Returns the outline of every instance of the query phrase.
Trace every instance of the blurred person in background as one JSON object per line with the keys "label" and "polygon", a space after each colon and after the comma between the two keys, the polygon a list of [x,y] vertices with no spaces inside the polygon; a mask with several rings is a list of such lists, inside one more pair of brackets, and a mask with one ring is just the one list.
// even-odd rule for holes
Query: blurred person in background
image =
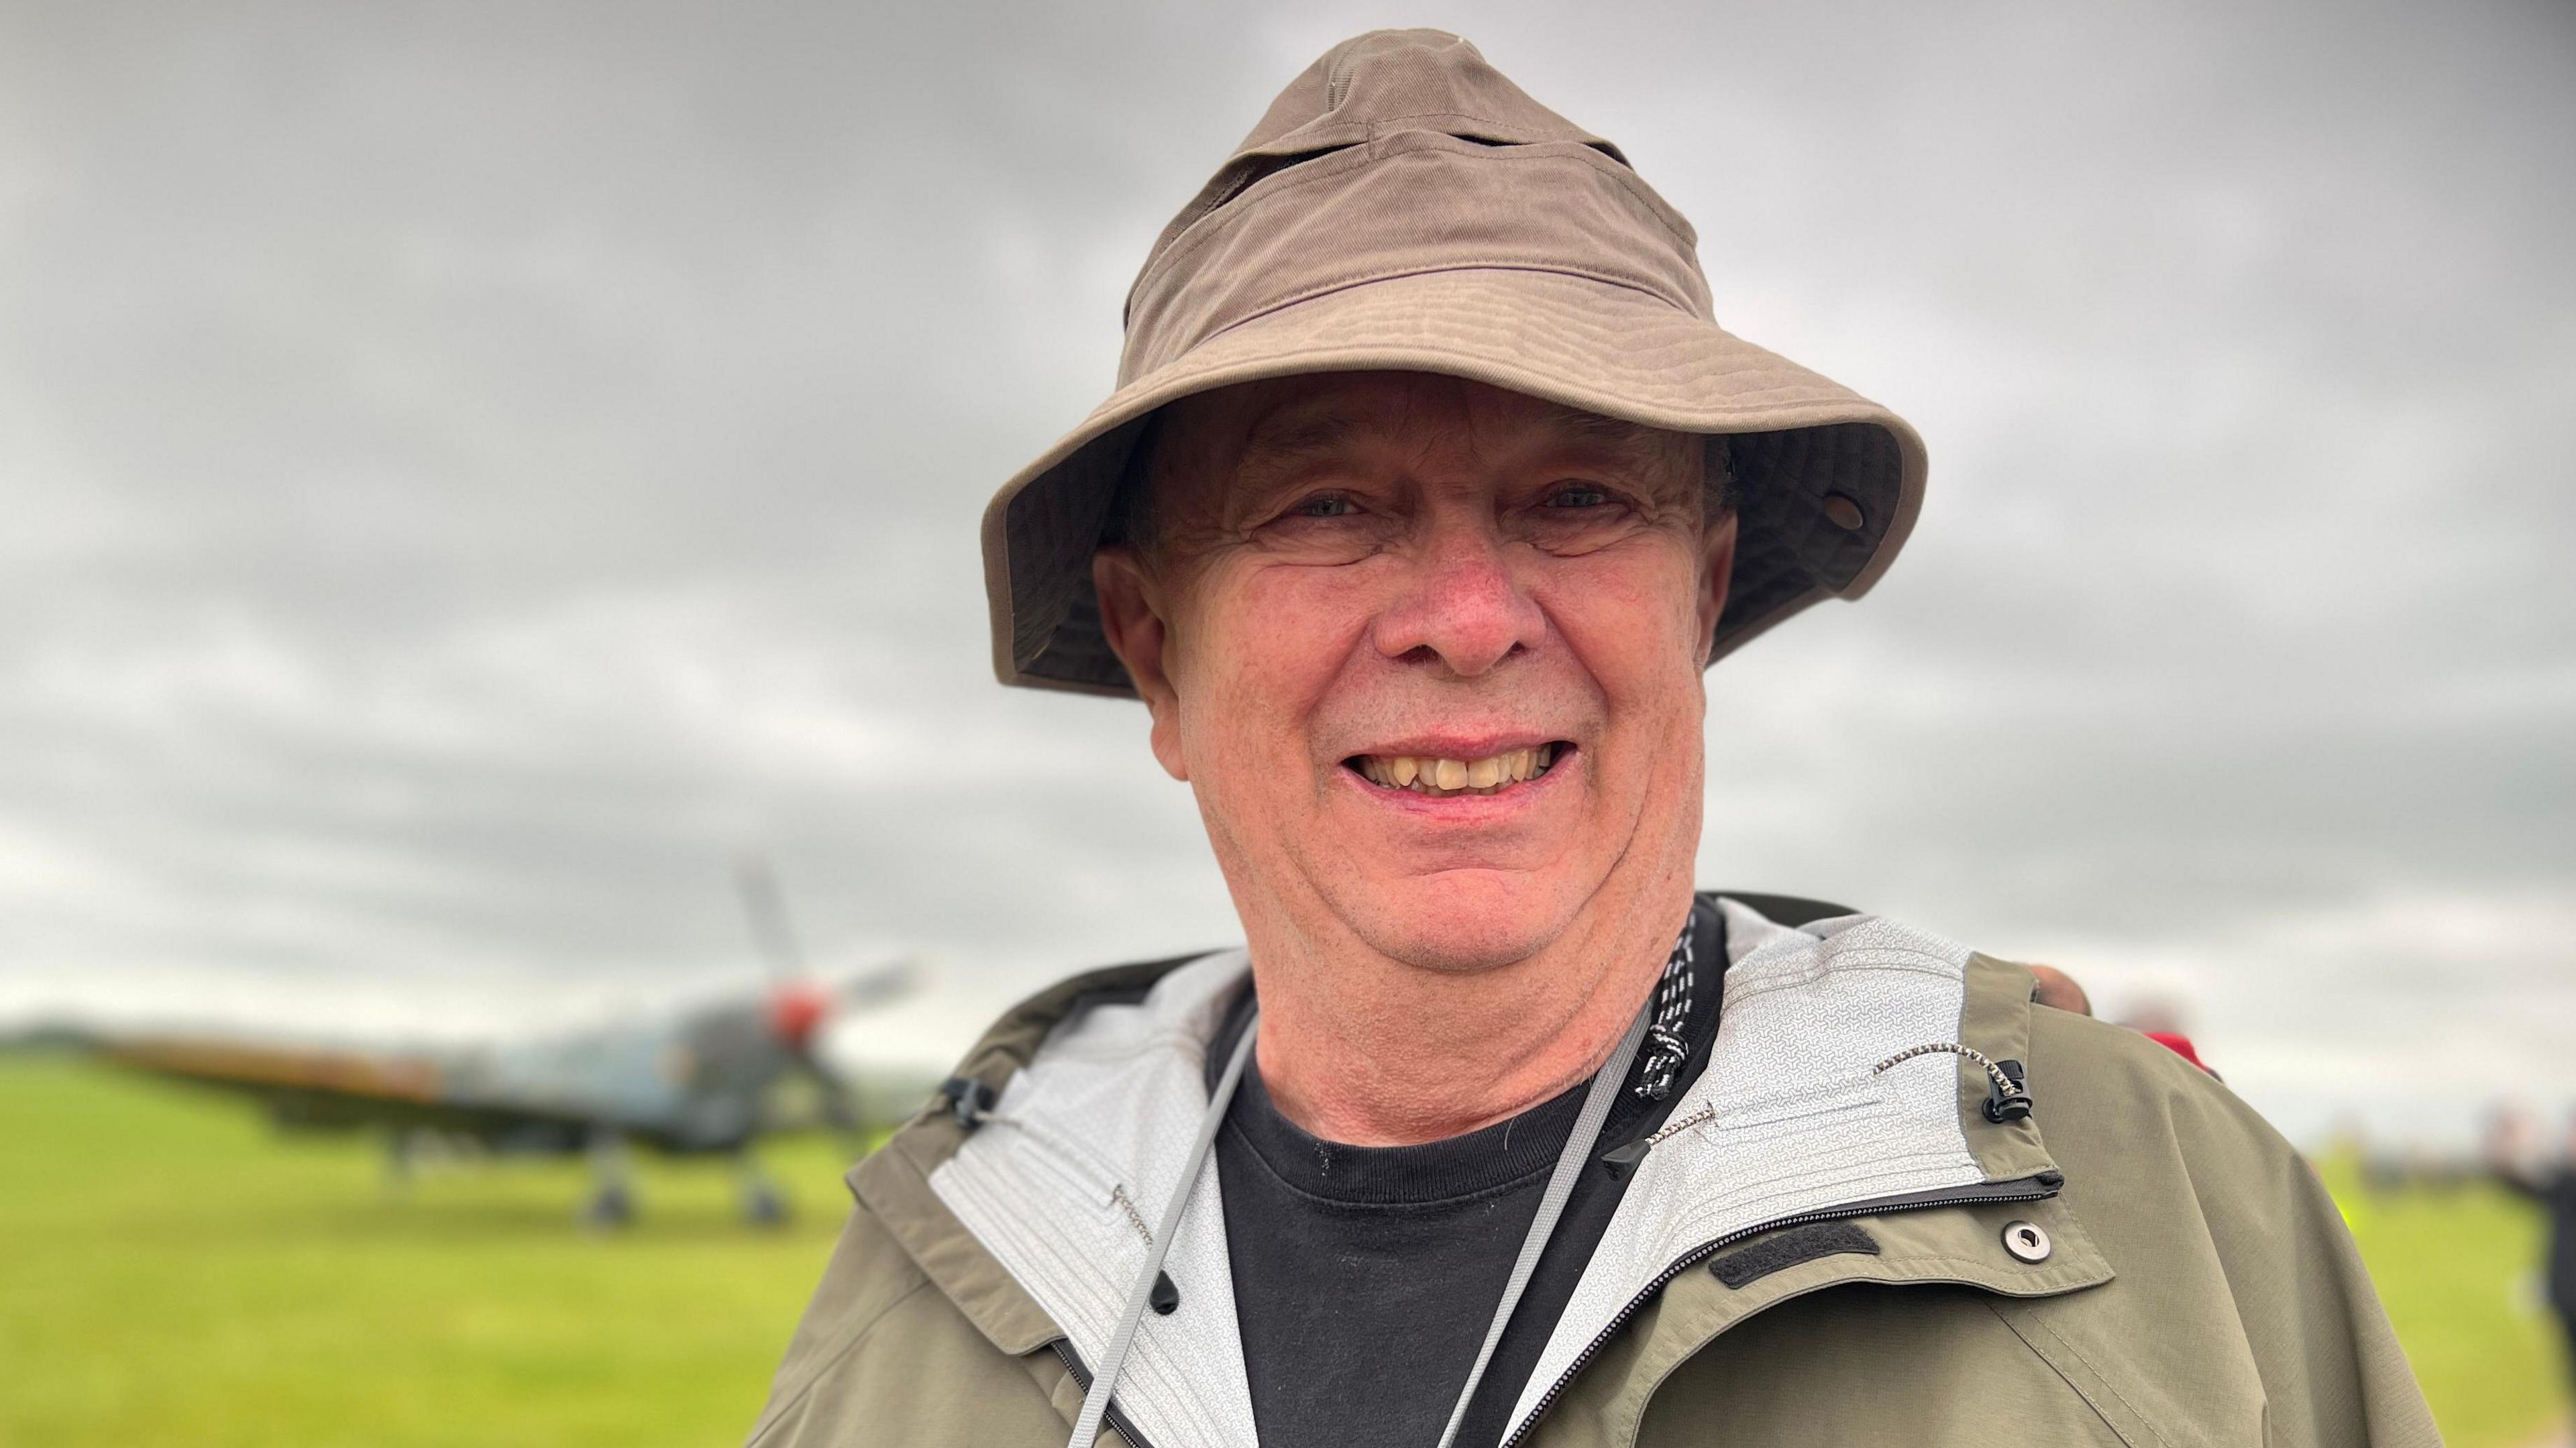
{"label": "blurred person in background", "polygon": [[2498,1182],[2539,1205],[2548,1219],[2544,1289],[2547,1302],[2557,1318],[2569,1368],[2571,1388],[2576,1388],[2576,1112],[2571,1112],[2555,1160],[2541,1161],[2534,1150],[2537,1133],[2532,1119],[2518,1111],[2498,1113],[2488,1135],[2489,1165]]}
{"label": "blurred person in background", "polygon": [[2184,1057],[2196,1067],[2215,1076],[2217,1072],[2202,1059],[2193,1040],[2184,1028],[2184,1014],[2181,1007],[2169,1001],[2152,997],[2132,1003],[2120,1023]]}
{"label": "blurred person in background", "polygon": [[996,497],[984,525],[996,668],[1004,683],[1141,699],[1156,759],[1192,789],[1249,947],[1079,975],[1010,1011],[967,1055],[936,1101],[851,1172],[857,1205],[751,1435],[764,1448],[876,1443],[1213,1445],[1784,1444],[2432,1444],[2435,1431],[2332,1201],[2289,1145],[2224,1086],[2144,1037],[2041,1002],[2035,974],[1888,918],[1786,897],[1696,891],[1709,663],[1818,600],[1863,593],[1893,561],[1924,495],[1923,444],[1893,413],[1717,328],[1690,226],[1603,140],[1537,104],[1454,36],[1413,30],[1345,41],[1297,79],[1157,243],[1131,294],[1118,392]]}

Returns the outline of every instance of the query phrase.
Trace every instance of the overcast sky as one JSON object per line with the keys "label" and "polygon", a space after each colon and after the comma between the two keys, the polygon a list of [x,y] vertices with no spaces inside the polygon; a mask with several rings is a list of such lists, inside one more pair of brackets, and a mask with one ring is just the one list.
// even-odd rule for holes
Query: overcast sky
{"label": "overcast sky", "polygon": [[1721,323],[1893,405],[1930,441],[1930,498],[1904,560],[1866,602],[1822,605],[1714,671],[1704,882],[1836,898],[2082,976],[2106,1008],[2176,1007],[2232,1082],[2298,1136],[2354,1112],[2384,1133],[2458,1134],[2487,1097],[2576,1098],[2576,157],[2576,9],[2555,2],[2359,3],[2324,6],[1219,6],[0,5],[0,1015],[196,1016],[371,1038],[542,1026],[751,975],[728,860],[767,850],[822,956],[923,949],[938,973],[918,998],[841,1036],[844,1050],[938,1065],[1007,1001],[1075,968],[1239,937],[1186,793],[1151,766],[1136,705],[1002,690],[990,681],[975,522],[986,496],[1108,390],[1122,296],[1150,241],[1291,76],[1338,38],[1383,23],[1455,28],[1541,100],[1614,141],[1698,226]]}

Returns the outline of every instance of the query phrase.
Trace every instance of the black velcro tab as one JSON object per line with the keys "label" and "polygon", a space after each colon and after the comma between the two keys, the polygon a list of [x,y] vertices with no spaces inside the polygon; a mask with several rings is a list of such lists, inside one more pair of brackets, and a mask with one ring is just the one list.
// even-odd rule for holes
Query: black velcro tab
{"label": "black velcro tab", "polygon": [[1763,1277],[1809,1261],[1840,1254],[1879,1255],[1880,1247],[1861,1227],[1847,1221],[1829,1221],[1792,1228],[1711,1261],[1710,1273],[1730,1288],[1739,1289]]}

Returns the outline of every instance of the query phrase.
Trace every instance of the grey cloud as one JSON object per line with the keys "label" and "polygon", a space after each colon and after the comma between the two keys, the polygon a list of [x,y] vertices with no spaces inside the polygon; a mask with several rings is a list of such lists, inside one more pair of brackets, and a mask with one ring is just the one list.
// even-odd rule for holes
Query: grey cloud
{"label": "grey cloud", "polygon": [[[0,704],[0,1008],[295,1010],[358,1029],[403,1019],[369,1000],[524,1000],[531,984],[635,994],[740,968],[748,952],[722,874],[736,848],[767,846],[819,939],[920,944],[948,962],[939,987],[861,1043],[936,1059],[992,1007],[1072,966],[1224,939],[1231,917],[1185,792],[1152,768],[1133,709],[991,686],[973,527],[985,494],[1096,401],[1114,365],[1119,300],[1149,240],[1294,70],[1378,12],[1334,5],[1250,17],[1197,6],[328,7],[17,7],[0,17]],[[1931,438],[1935,491],[1908,558],[1862,606],[1826,605],[1714,674],[1707,880],[1839,896],[2085,971],[2106,998],[2175,997],[2267,1110],[2309,1129],[2348,1104],[2406,1131],[2462,1126],[2384,1084],[2433,1062],[2500,1089],[2576,1093],[2546,1034],[2565,1018],[2576,902],[2576,594],[2560,561],[2576,532],[2576,491],[2555,421],[2576,383],[2576,291],[2561,259],[2576,200],[2556,139],[2576,131],[2576,25],[2560,5],[1828,9],[1431,7],[1547,102],[1612,137],[1699,223],[1721,320],[1898,406]]]}

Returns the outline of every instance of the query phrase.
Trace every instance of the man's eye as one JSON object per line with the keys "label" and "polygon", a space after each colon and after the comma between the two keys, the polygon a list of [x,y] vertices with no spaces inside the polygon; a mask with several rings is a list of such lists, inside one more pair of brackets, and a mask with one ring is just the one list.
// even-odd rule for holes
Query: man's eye
{"label": "man's eye", "polygon": [[1605,489],[1588,484],[1571,483],[1561,485],[1547,496],[1545,506],[1552,508],[1584,508],[1597,507],[1608,503],[1612,500]]}
{"label": "man's eye", "polygon": [[1356,511],[1355,506],[1349,498],[1337,495],[1323,495],[1303,501],[1291,510],[1292,516],[1315,518],[1331,518],[1347,516]]}

